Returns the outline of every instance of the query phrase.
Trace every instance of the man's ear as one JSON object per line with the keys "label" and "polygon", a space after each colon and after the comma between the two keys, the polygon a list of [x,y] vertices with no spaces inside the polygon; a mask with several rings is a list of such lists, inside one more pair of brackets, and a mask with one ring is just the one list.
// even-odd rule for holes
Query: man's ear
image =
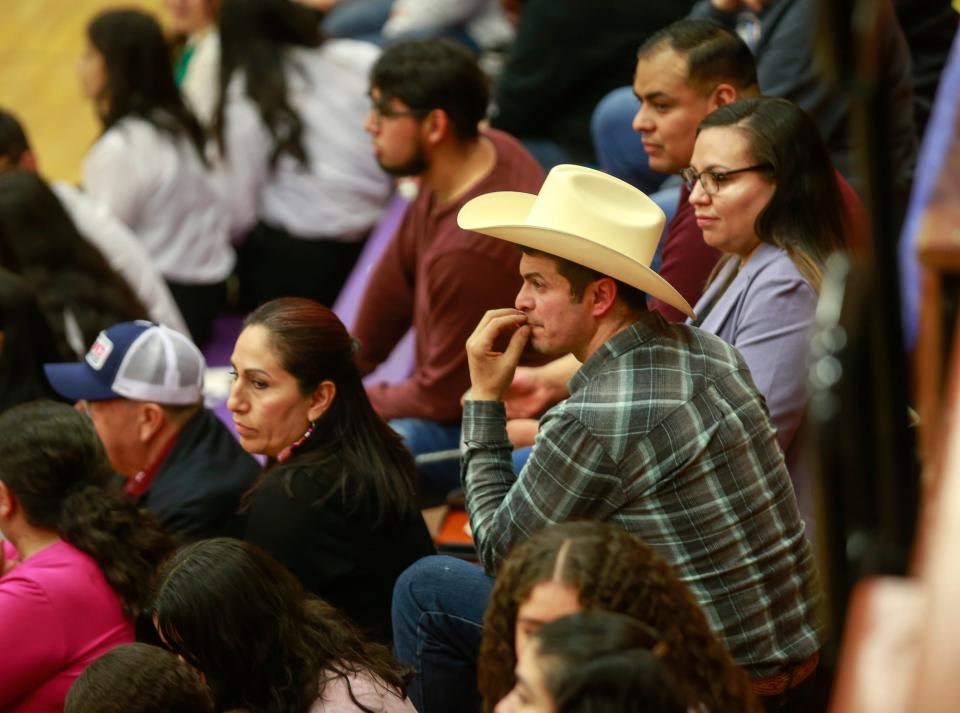
{"label": "man's ear", "polygon": [[145,402],[137,405],[136,414],[137,412],[138,434],[142,443],[148,443],[161,431],[168,420],[167,415],[162,406],[156,403],[150,402]]}
{"label": "man's ear", "polygon": [[311,396],[310,405],[308,411],[308,419],[312,422],[318,420],[330,408],[336,396],[336,386],[333,381],[325,380],[319,384]]}
{"label": "man's ear", "polygon": [[721,83],[715,87],[710,97],[710,110],[711,112],[717,108],[724,106],[733,102],[739,98],[737,89],[732,85],[728,83]]}
{"label": "man's ear", "polygon": [[443,109],[432,109],[423,120],[421,127],[425,141],[431,146],[435,146],[441,143],[451,131],[451,127],[449,117]]}
{"label": "man's ear", "polygon": [[617,284],[615,280],[609,277],[603,277],[590,284],[587,289],[592,299],[592,307],[591,314],[595,317],[602,317],[610,311],[616,302],[617,290]]}

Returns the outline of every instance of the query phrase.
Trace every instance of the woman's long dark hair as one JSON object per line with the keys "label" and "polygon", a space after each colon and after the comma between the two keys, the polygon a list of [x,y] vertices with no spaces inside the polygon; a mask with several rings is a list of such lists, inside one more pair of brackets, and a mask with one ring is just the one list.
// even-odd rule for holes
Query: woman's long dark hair
{"label": "woman's long dark hair", "polygon": [[[747,138],[753,163],[770,165],[769,175],[775,183],[774,194],[755,220],[755,230],[759,240],[785,250],[809,284],[819,293],[823,267],[829,254],[846,249],[846,234],[849,230],[836,172],[827,149],[814,122],[800,107],[785,99],[769,97],[759,97],[735,101],[715,110],[700,123],[698,133],[710,128],[735,127]],[[726,260],[722,260],[714,270],[714,276]]]}
{"label": "woman's long dark hair", "polygon": [[691,711],[702,707],[712,713],[750,713],[758,710],[745,673],[735,664],[710,627],[700,607],[667,563],[640,539],[611,524],[598,522],[569,522],[547,528],[514,547],[499,571],[484,618],[484,634],[479,657],[478,682],[486,713],[514,687],[515,631],[518,611],[537,584],[555,580],[576,589],[582,609],[612,611],[630,616],[657,630],[666,646],[664,662],[683,679],[676,681],[686,691]]}
{"label": "woman's long dark hair", "polygon": [[5,269],[0,269],[0,331],[3,337],[0,347],[0,412],[19,404],[43,398],[58,398],[48,382],[43,369],[44,364],[61,360],[64,356],[58,349],[51,329],[40,307],[35,293],[23,279]]}
{"label": "woman's long dark hair", "polygon": [[147,585],[157,565],[171,551],[171,540],[161,529],[156,519],[110,487],[114,474],[90,418],[67,405],[46,400],[16,406],[0,415],[0,479],[16,498],[30,526],[55,532],[65,541],[89,555],[97,562],[107,581],[123,602],[127,614],[133,619],[140,612],[147,592]]}
{"label": "woman's long dark hair", "polygon": [[[259,548],[237,540],[218,538],[184,546],[160,568],[148,613],[167,647],[203,673],[214,697],[216,710],[245,709],[255,713],[307,713],[330,681],[356,674],[373,674],[390,693],[402,698],[408,676],[394,661],[387,647],[365,641],[340,613],[322,601],[305,593],[297,578]],[[370,711],[354,699],[360,710]]]}
{"label": "woman's long dark hair", "polygon": [[29,171],[8,171],[0,175],[0,266],[20,276],[34,291],[64,359],[75,359],[76,355],[68,344],[64,323],[64,310],[69,309],[77,321],[85,344],[91,344],[100,331],[119,322],[148,318],[147,311],[128,284],[112,269],[101,253],[82,236],[49,186],[37,175]]}
{"label": "woman's long dark hair", "polygon": [[149,318],[147,311],[128,284],[112,269],[101,253],[80,234],[56,196],[45,182],[32,172],[16,170],[0,173],[0,266],[20,276],[34,291],[64,359],[73,359],[77,356],[69,346],[65,331],[64,310],[69,309],[75,317],[86,345],[92,343],[100,331],[118,322]]}
{"label": "woman's long dark hair", "polygon": [[226,154],[224,114],[228,88],[235,73],[240,72],[244,79],[246,93],[256,106],[273,142],[269,162],[272,169],[283,154],[288,154],[306,168],[310,160],[302,139],[304,128],[302,118],[289,101],[286,57],[288,47],[318,47],[324,40],[319,15],[309,8],[291,0],[223,0],[220,9],[219,23],[221,47],[220,80],[220,96],[214,119],[214,131],[221,153]]}
{"label": "woman's long dark hair", "polygon": [[283,368],[295,378],[302,394],[309,395],[326,379],[337,387],[333,403],[315,424],[313,434],[296,448],[289,459],[266,473],[265,477],[291,477],[294,471],[306,467],[311,471],[326,471],[336,474],[330,485],[330,496],[341,495],[345,509],[349,509],[363,502],[374,502],[371,525],[404,518],[415,510],[416,466],[402,440],[373,409],[362,383],[355,359],[355,343],[338,317],[328,308],[312,300],[290,297],[273,300],[262,305],[246,318],[244,327],[260,326],[264,328]]}
{"label": "woman's long dark hair", "polygon": [[187,108],[175,83],[171,69],[172,63],[171,50],[157,21],[150,15],[139,9],[106,10],[97,15],[86,28],[90,44],[103,56],[106,72],[105,86],[97,100],[98,112],[105,132],[124,118],[130,116],[145,120],[175,140],[186,136],[204,161],[204,133],[198,121]]}
{"label": "woman's long dark hair", "polygon": [[547,623],[534,634],[531,642],[544,677],[544,684],[554,703],[557,713],[685,713],[689,710],[685,695],[665,661],[666,645],[655,630],[630,616],[606,611],[587,611]]}

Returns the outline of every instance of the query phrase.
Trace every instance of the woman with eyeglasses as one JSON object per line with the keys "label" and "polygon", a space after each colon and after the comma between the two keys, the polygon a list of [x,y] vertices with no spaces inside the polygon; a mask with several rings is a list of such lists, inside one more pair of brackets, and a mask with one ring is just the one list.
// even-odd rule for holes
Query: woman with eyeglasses
{"label": "woman with eyeglasses", "polygon": [[220,96],[212,127],[221,153],[234,237],[242,241],[237,250],[241,305],[248,310],[271,299],[284,296],[307,297],[331,306],[358,257],[366,237],[379,219],[392,191],[392,181],[378,166],[363,126],[369,110],[368,75],[380,51],[372,44],[344,39],[326,40],[320,28],[320,16],[311,9],[292,0],[222,0],[219,19],[221,49]]}
{"label": "woman with eyeglasses", "polygon": [[724,253],[695,309],[697,326],[726,340],[741,352],[761,393],[765,396],[805,519],[810,524],[809,492],[799,464],[800,446],[797,436],[806,403],[808,341],[826,261],[832,252],[844,250],[848,224],[837,176],[815,124],[803,110],[785,99],[756,98],[736,101],[711,113],[700,125],[691,163],[681,174],[691,192],[689,199],[706,243]]}

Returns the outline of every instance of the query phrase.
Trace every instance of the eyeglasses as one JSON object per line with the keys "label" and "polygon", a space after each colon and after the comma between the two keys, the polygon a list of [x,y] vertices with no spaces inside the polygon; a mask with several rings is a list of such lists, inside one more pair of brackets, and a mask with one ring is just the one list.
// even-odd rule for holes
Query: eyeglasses
{"label": "eyeglasses", "polygon": [[408,116],[415,117],[423,116],[426,112],[417,109],[399,110],[391,109],[388,105],[388,101],[383,99],[375,100],[371,97],[371,110],[376,120],[388,119],[404,117]]}
{"label": "eyeglasses", "polygon": [[726,171],[706,171],[700,174],[692,167],[688,167],[682,170],[680,174],[688,190],[692,191],[698,179],[706,194],[715,196],[724,182],[732,175],[746,172],[772,169],[774,167],[769,163],[762,163],[738,169]]}

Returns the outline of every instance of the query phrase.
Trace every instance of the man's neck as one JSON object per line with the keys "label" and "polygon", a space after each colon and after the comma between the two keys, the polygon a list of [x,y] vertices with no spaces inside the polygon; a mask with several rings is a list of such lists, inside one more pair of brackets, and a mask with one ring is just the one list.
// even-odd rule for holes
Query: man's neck
{"label": "man's neck", "polygon": [[497,160],[496,150],[491,140],[482,134],[475,139],[465,142],[449,141],[437,147],[431,159],[430,166],[422,176],[422,181],[433,190],[435,204],[442,204],[460,197],[472,188],[492,171]]}
{"label": "man's neck", "polygon": [[144,470],[154,469],[160,465],[158,461],[165,457],[169,452],[171,446],[182,428],[183,424],[170,421],[166,421],[160,431],[157,432],[147,445],[146,456],[146,461],[144,466]]}
{"label": "man's neck", "polygon": [[629,310],[625,310],[616,314],[612,314],[600,322],[597,328],[587,343],[583,345],[583,349],[575,350],[574,355],[581,363],[585,363],[605,342],[621,332],[627,329],[647,314],[646,310],[636,312]]}

